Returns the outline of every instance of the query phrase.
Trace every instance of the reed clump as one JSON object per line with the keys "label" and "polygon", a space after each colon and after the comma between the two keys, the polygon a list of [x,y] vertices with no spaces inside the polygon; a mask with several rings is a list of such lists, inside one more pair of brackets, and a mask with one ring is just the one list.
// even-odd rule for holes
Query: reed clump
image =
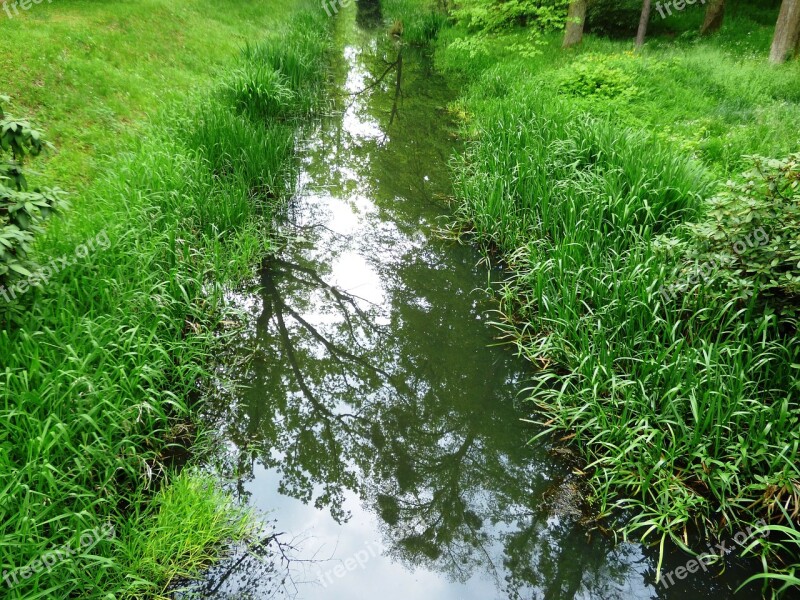
{"label": "reed clump", "polygon": [[[601,65],[600,75],[618,82],[627,62],[564,56],[556,40],[543,40],[540,58],[525,62],[505,50],[520,36],[513,31],[473,47],[462,28],[440,34],[439,66],[471,83],[453,109],[461,118],[468,150],[454,160],[457,232],[477,243],[508,270],[507,280],[495,290],[500,303],[497,325],[538,370],[526,392],[544,428],[582,451],[597,513],[604,517],[628,508],[622,529],[626,535],[669,537],[684,547],[688,530],[704,529],[711,535],[731,533],[760,519],[793,532],[800,516],[800,347],[797,331],[798,237],[798,169],[796,155],[770,160],[743,156],[724,166],[717,155],[708,160],[626,117],[623,108],[649,97],[647,75],[636,78],[637,91],[593,98],[572,94],[554,74],[570,70],[570,61]],[[748,174],[733,177],[727,193],[718,176],[732,165],[751,165]],[[781,569],[768,542],[755,544],[774,569]],[[695,278],[693,271],[714,258],[716,267]]]}

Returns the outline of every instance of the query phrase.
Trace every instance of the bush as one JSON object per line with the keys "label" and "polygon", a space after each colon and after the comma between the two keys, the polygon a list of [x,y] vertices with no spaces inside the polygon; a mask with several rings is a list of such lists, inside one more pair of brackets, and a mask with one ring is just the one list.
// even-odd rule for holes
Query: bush
{"label": "bush", "polygon": [[531,26],[542,32],[557,30],[563,28],[566,19],[568,0],[507,0],[498,2],[493,0],[466,0],[454,12],[455,18],[472,30],[487,31],[497,31],[516,26]]}
{"label": "bush", "polygon": [[7,97],[0,96],[0,286],[15,275],[30,276],[35,265],[27,258],[36,234],[42,231],[41,225],[52,213],[64,207],[63,192],[56,189],[37,189],[28,192],[28,183],[23,170],[23,165],[27,156],[38,156],[51,146],[38,131],[32,128],[28,122],[16,119],[4,113],[2,104],[10,102]]}
{"label": "bush", "polygon": [[636,95],[637,89],[634,83],[634,77],[621,66],[624,59],[610,55],[590,53],[583,55],[570,64],[559,73],[559,90],[569,95],[582,97],[597,96],[606,98],[629,97]]}
{"label": "bush", "polygon": [[711,201],[707,219],[691,228],[695,243],[687,257],[688,261],[717,266],[715,281],[722,284],[725,294],[747,300],[757,295],[759,304],[793,321],[797,318],[800,295],[800,152],[782,160],[750,157],[754,168],[743,175],[742,179],[728,183],[726,190]]}

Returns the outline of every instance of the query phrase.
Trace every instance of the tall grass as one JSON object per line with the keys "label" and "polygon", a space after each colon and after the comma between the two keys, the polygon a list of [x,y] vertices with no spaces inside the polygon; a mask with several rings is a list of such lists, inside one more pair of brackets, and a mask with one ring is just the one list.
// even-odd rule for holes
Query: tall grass
{"label": "tall grass", "polygon": [[[543,73],[502,49],[510,42],[499,39],[480,46],[461,43],[447,46],[460,32],[442,33],[439,64],[471,81],[454,110],[464,118],[463,134],[469,141],[467,152],[454,163],[459,230],[502,260],[509,270],[508,280],[498,290],[501,317],[497,323],[539,369],[527,392],[548,432],[557,432],[584,453],[597,512],[606,516],[620,508],[631,508],[623,531],[645,537],[669,537],[684,547],[689,531],[699,526],[715,536],[765,517],[774,526],[791,523],[800,511],[800,398],[797,367],[800,357],[795,328],[781,322],[754,297],[749,303],[727,298],[699,282],[672,301],[659,292],[679,270],[677,247],[684,243],[682,223],[703,218],[705,202],[720,186],[716,173],[738,165],[728,154],[713,158],[685,151],[654,128],[664,115],[652,116],[648,130],[615,110],[619,105],[600,98],[595,104],[562,93],[550,67],[549,48],[540,59]],[[642,91],[631,103],[658,91],[646,87],[651,80],[638,78]],[[751,72],[746,70],[729,87],[747,87]],[[685,50],[687,63],[703,58],[703,51]],[[685,98],[693,111],[709,98]],[[576,56],[558,51],[565,70]],[[764,557],[777,547],[759,546]],[[764,559],[775,569],[781,562]],[[774,139],[788,140],[781,130]]]}
{"label": "tall grass", "polygon": [[[156,597],[175,573],[185,574],[210,557],[209,547],[242,529],[238,512],[226,517],[227,505],[198,480],[172,477],[169,456],[191,439],[191,400],[218,341],[217,326],[223,313],[222,286],[241,277],[271,243],[271,220],[290,190],[294,123],[311,109],[320,80],[327,40],[324,18],[310,12],[299,15],[286,30],[243,52],[240,67],[201,105],[161,119],[135,148],[109,162],[106,174],[79,199],[78,208],[69,220],[54,224],[38,247],[40,261],[74,253],[76,247],[103,231],[111,243],[58,274],[49,284],[0,309],[0,422],[0,571],[19,569],[49,551],[110,520],[119,535],[48,570],[40,570],[3,591],[8,598],[93,597]],[[286,94],[261,93],[269,81],[280,81]],[[151,504],[165,472],[178,488],[166,487]]]}

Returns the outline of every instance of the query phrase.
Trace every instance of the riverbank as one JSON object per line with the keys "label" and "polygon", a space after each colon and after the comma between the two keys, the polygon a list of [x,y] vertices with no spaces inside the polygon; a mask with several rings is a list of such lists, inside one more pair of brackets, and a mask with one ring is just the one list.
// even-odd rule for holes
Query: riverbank
{"label": "riverbank", "polygon": [[[42,265],[66,257],[46,283],[0,304],[0,396],[2,497],[0,527],[4,597],[163,598],[172,579],[189,576],[214,557],[221,543],[250,534],[250,520],[206,477],[187,471],[178,474],[176,456],[196,439],[192,401],[227,330],[225,290],[250,273],[251,265],[276,244],[272,222],[292,190],[294,134],[316,103],[328,41],[327,20],[309,3],[190,3],[178,9],[159,2],[100,5],[86,1],[39,5],[0,25],[2,40],[15,48],[2,54],[4,72],[14,77],[1,90],[13,96],[12,115],[32,115],[36,125],[52,133],[62,152],[44,165],[44,181],[80,191],[71,198],[73,209],[62,219],[53,220],[37,244],[34,258]],[[43,46],[31,42],[42,35],[49,40]],[[245,40],[255,41],[236,57]]]}
{"label": "riverbank", "polygon": [[[478,31],[456,17],[439,32],[435,45],[438,68],[465,87],[461,98],[451,109],[460,118],[468,149],[455,163],[457,221],[455,229],[509,268],[509,279],[497,290],[504,332],[540,371],[527,392],[545,427],[582,454],[596,512],[603,518],[630,508],[622,532],[656,542],[667,536],[680,546],[703,547],[692,533],[697,527],[710,539],[730,536],[764,519],[790,539],[781,558],[797,562],[797,517],[800,510],[800,439],[796,300],[797,254],[786,233],[797,235],[796,194],[790,184],[797,176],[797,132],[786,126],[800,115],[799,63],[768,70],[769,19],[755,8],[733,8],[719,34],[710,38],[676,37],[667,21],[639,55],[632,52],[632,41],[615,41],[589,35],[578,50],[562,50],[560,33],[531,38],[529,30]],[[386,13],[419,22],[429,5],[406,0],[393,3]],[[761,530],[750,539],[776,572],[785,568]],[[753,167],[750,153],[784,160],[754,163],[758,171],[741,178],[736,174]],[[787,587],[800,583],[786,567]],[[433,38],[429,32],[411,41]]]}

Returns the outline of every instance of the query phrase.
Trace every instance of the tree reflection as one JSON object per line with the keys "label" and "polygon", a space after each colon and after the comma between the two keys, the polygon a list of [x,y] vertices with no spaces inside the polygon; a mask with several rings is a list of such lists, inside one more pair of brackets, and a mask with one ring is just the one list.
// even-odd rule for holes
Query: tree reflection
{"label": "tree reflection", "polygon": [[[380,221],[356,236],[335,234],[325,225],[334,218],[322,197],[312,200],[301,224],[305,240],[262,264],[251,359],[228,369],[231,379],[249,384],[217,416],[238,449],[235,461],[241,494],[257,462],[280,475],[279,492],[327,510],[340,522],[349,517],[342,505],[347,494],[356,493],[379,515],[392,553],[409,565],[424,565],[462,581],[484,569],[509,593],[530,596],[530,590],[578,590],[584,586],[582,574],[570,569],[576,546],[586,541],[582,530],[573,526],[580,510],[560,515],[561,529],[552,527],[553,507],[541,501],[545,489],[559,485],[569,470],[524,446],[531,434],[518,421],[512,403],[522,375],[515,357],[503,351],[487,349],[488,335],[482,334],[478,301],[464,286],[474,281],[473,255],[467,251],[432,252],[431,240],[413,241],[413,216],[396,213],[392,201],[382,202],[381,189],[393,200],[393,188],[368,180],[372,202],[380,213]],[[367,178],[380,176],[368,169],[373,159],[393,162],[392,185],[420,179],[392,148],[404,148],[407,133],[396,122],[405,77],[414,90],[424,74],[404,66],[402,48],[387,40],[375,46],[372,83],[356,100],[357,108],[378,116],[386,133],[394,125],[388,147],[377,148],[387,140],[365,142],[349,138],[346,130],[327,134],[340,146],[335,156],[352,156]],[[349,267],[348,256],[354,253],[363,258],[362,269],[374,272],[383,302],[376,305],[335,283]],[[577,492],[572,504],[581,508]],[[393,223],[387,233],[380,224]]]}
{"label": "tree reflection", "polygon": [[[265,261],[261,271],[260,310],[255,330],[256,353],[235,378],[251,383],[232,405],[234,413],[223,416],[229,438],[240,447],[239,479],[251,478],[255,460],[281,474],[280,492],[328,510],[338,520],[348,519],[342,505],[348,490],[366,500],[380,516],[394,553],[409,565],[425,565],[461,581],[484,568],[507,590],[547,589],[548,585],[564,590],[581,588],[582,574],[570,570],[575,550],[586,538],[567,513],[563,536],[547,524],[553,508],[540,501],[544,487],[558,485],[558,476],[523,447],[527,434],[516,424],[507,400],[516,378],[511,358],[500,352],[490,353],[495,365],[476,365],[472,356],[483,353],[482,339],[473,344],[461,339],[472,325],[462,322],[477,306],[460,286],[458,269],[432,269],[425,247],[410,247],[397,255],[394,264],[378,263],[389,297],[390,315],[383,326],[375,323],[386,311],[330,283],[330,263],[315,264],[307,259],[310,248]],[[325,254],[335,259],[344,249],[331,242]],[[469,356],[456,356],[454,348]]]}
{"label": "tree reflection", "polygon": [[[221,600],[243,600],[252,597],[262,600],[274,597],[293,597],[297,594],[299,582],[294,582],[290,566],[299,560],[295,555],[297,550],[291,543],[284,540],[285,535],[272,530],[252,543],[239,544],[230,551],[230,556],[225,560],[211,567],[202,581],[178,580],[171,585],[172,596],[177,600],[198,600],[210,598]],[[257,595],[251,596],[250,591],[257,591]]]}
{"label": "tree reflection", "polygon": [[366,29],[374,29],[380,27],[383,22],[383,18],[380,0],[356,0],[356,5],[357,9],[356,16],[356,21],[359,27]]}
{"label": "tree reflection", "polygon": [[[257,463],[279,475],[279,492],[328,511],[337,521],[346,521],[345,496],[355,494],[378,515],[390,553],[410,566],[425,566],[463,582],[478,571],[492,577],[506,596],[514,598],[629,598],[622,584],[637,559],[629,547],[616,547],[599,537],[589,540],[581,522],[583,508],[579,484],[566,464],[553,459],[544,447],[532,448],[525,444],[533,432],[520,422],[512,402],[526,373],[511,353],[486,347],[490,341],[475,288],[474,254],[463,248],[438,249],[443,242],[413,237],[421,220],[429,218],[423,206],[412,211],[397,198],[423,184],[434,163],[444,170],[446,156],[440,143],[426,150],[414,145],[427,135],[443,136],[442,127],[430,133],[433,110],[416,102],[445,103],[430,92],[429,67],[409,55],[404,65],[403,49],[386,39],[367,58],[374,84],[355,100],[356,114],[376,120],[388,138],[359,138],[340,123],[337,130],[319,132],[308,167],[321,191],[306,200],[298,223],[287,223],[303,234],[286,252],[263,261],[253,329],[246,341],[248,360],[228,360],[226,376],[248,385],[217,405],[216,418],[235,447],[229,459],[242,495]],[[368,286],[356,289],[337,283],[355,268],[364,272]],[[354,232],[337,233],[327,226],[338,217],[360,221]],[[324,189],[328,184],[344,197],[331,203]],[[402,122],[395,118],[401,109],[410,113]],[[358,0],[362,20],[368,3]],[[398,106],[406,85],[405,107]],[[244,592],[258,584],[243,582]],[[415,117],[428,113],[427,123]]]}

